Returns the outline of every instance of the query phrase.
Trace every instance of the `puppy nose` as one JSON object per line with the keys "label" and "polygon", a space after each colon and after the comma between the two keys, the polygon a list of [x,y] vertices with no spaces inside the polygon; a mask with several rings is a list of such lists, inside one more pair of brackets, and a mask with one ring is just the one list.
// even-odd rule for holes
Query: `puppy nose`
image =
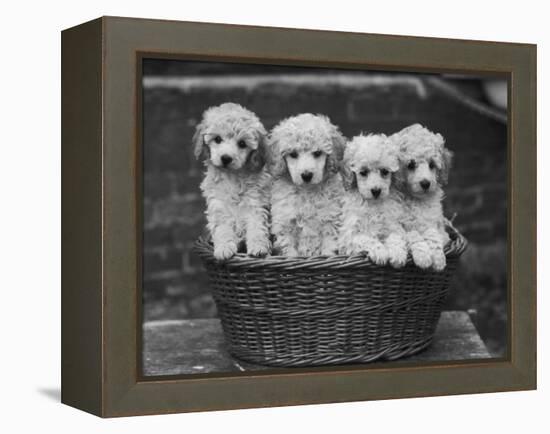
{"label": "puppy nose", "polygon": [[371,189],[371,191],[372,195],[376,198],[378,198],[381,192],[381,189],[379,188],[375,188]]}
{"label": "puppy nose", "polygon": [[420,183],[420,187],[421,185],[422,189],[427,190],[430,188],[430,181],[427,180],[422,180]]}
{"label": "puppy nose", "polygon": [[303,172],[301,175],[302,178],[304,182],[308,183],[312,180],[313,176],[313,173],[311,172]]}
{"label": "puppy nose", "polygon": [[227,155],[222,155],[221,158],[221,160],[224,166],[226,166],[230,164],[232,162],[233,158]]}

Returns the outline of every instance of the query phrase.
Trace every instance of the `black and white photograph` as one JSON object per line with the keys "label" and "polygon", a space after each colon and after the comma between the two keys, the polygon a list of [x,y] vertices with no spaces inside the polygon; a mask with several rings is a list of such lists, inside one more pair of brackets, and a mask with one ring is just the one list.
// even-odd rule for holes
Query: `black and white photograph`
{"label": "black and white photograph", "polygon": [[504,358],[508,352],[507,217],[507,113],[508,80],[503,76],[309,67],[146,58],[142,60],[142,344],[142,376],[157,376],[244,372],[270,369],[404,361],[417,363]]}

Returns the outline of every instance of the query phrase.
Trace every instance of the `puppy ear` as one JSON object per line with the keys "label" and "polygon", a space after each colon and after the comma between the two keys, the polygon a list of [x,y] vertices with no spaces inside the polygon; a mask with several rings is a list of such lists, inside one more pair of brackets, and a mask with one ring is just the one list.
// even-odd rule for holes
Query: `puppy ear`
{"label": "puppy ear", "polygon": [[392,173],[392,179],[391,177],[392,182],[391,186],[397,190],[397,191],[402,192],[404,191],[405,183],[404,169],[401,168],[396,171]]}
{"label": "puppy ear", "polygon": [[279,131],[280,127],[276,127],[266,139],[265,154],[264,154],[269,172],[275,178],[280,178],[288,174],[286,163],[279,141]]}
{"label": "puppy ear", "polygon": [[342,160],[346,143],[347,140],[336,126],[332,125],[331,135],[332,145],[332,155],[334,158],[336,163],[338,163]]}
{"label": "puppy ear", "polygon": [[332,150],[331,154],[327,155],[327,159],[325,165],[325,174],[326,176],[334,174],[340,171],[341,162],[343,158],[344,150],[346,142],[346,139],[335,125],[331,124],[328,118],[325,119],[330,125],[330,137],[332,144]]}
{"label": "puppy ear", "polygon": [[287,166],[285,156],[281,153],[273,159],[272,163],[270,167],[270,172],[274,178],[281,178],[289,175]]}
{"label": "puppy ear", "polygon": [[266,162],[265,153],[265,146],[262,144],[260,144],[257,149],[251,151],[248,156],[247,161],[247,165],[248,169],[252,172],[257,172],[261,171],[264,166]]}
{"label": "puppy ear", "polygon": [[439,181],[442,186],[446,185],[448,181],[448,177],[451,166],[453,155],[451,151],[443,147],[441,157],[441,168],[439,172]]}
{"label": "puppy ear", "polygon": [[334,154],[330,154],[326,156],[325,168],[324,173],[325,179],[339,171],[339,161],[338,163],[337,158]]}
{"label": "puppy ear", "polygon": [[340,172],[341,174],[344,187],[347,191],[357,188],[357,182],[355,173],[350,169],[348,165],[344,164],[341,164]]}
{"label": "puppy ear", "polygon": [[386,137],[387,142],[386,143],[388,169],[393,173],[398,172],[400,168],[400,148],[398,144],[395,140],[390,137]]}
{"label": "puppy ear", "polygon": [[196,127],[196,129],[192,139],[192,141],[194,148],[194,154],[196,159],[204,158],[205,159],[209,158],[209,149],[205,142],[204,136],[205,124],[204,118]]}

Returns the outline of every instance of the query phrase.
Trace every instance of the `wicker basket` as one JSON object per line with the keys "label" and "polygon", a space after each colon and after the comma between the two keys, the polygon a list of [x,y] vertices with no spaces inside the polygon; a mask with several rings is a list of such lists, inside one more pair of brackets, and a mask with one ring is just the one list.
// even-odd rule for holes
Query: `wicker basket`
{"label": "wicker basket", "polygon": [[377,360],[392,360],[419,352],[430,344],[448,291],[450,281],[460,256],[466,247],[466,240],[456,232],[446,249],[447,267],[443,272],[421,270],[410,262],[402,269],[376,265],[362,255],[302,258],[275,256],[262,259],[239,254],[223,264],[215,260],[211,244],[202,238],[197,241],[196,250],[206,265],[229,351],[236,357],[249,362],[275,366],[307,366],[371,362]]}

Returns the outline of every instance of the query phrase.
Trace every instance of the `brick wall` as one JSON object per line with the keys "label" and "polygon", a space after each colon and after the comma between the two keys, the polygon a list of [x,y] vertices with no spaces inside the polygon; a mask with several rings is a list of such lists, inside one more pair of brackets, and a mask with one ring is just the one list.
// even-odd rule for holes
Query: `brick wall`
{"label": "brick wall", "polygon": [[[419,122],[444,135],[448,145],[455,153],[454,167],[451,173],[445,206],[448,217],[456,214],[455,223],[472,244],[464,258],[448,303],[450,308],[478,309],[479,327],[496,351],[502,351],[502,335],[506,319],[506,125],[481,115],[453,99],[419,75],[367,73],[345,77],[325,75],[316,80],[309,69],[305,75],[287,76],[285,80],[266,80],[264,75],[222,75],[214,73],[192,76],[146,77],[144,91],[144,303],[145,319],[215,316],[216,310],[208,290],[207,277],[198,259],[191,251],[193,243],[204,227],[204,203],[198,188],[202,175],[202,167],[193,157],[191,138],[203,111],[210,106],[229,101],[240,103],[258,114],[268,130],[284,117],[303,112],[325,113],[350,137],[362,131],[392,133],[414,122]],[[455,80],[456,84],[471,96],[482,98],[480,83],[474,80]]]}

